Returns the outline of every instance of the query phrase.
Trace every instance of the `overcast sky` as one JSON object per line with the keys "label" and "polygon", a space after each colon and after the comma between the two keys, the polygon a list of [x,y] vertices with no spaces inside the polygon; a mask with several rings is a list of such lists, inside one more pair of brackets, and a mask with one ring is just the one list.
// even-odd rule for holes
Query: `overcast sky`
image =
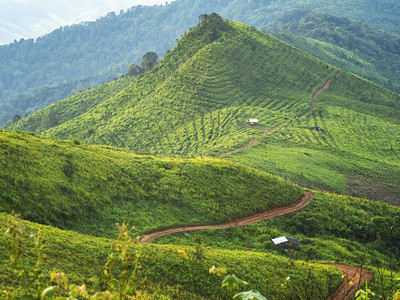
{"label": "overcast sky", "polygon": [[41,36],[61,26],[79,23],[83,21],[88,21],[93,20],[112,11],[118,12],[122,9],[129,8],[136,5],[147,5],[164,4],[167,2],[173,2],[170,0],[0,0],[0,44],[6,44],[22,38],[29,38]]}

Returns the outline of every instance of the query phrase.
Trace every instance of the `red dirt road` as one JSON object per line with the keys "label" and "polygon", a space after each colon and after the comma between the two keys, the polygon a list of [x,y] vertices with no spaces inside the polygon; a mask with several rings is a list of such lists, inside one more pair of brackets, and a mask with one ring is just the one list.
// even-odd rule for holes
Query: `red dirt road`
{"label": "red dirt road", "polygon": [[345,300],[352,299],[355,294],[358,287],[363,288],[363,284],[366,280],[369,282],[373,282],[374,280],[373,274],[368,270],[364,269],[361,270],[359,267],[350,266],[342,264],[333,264],[329,263],[325,265],[335,266],[343,271],[344,275],[344,279],[342,283],[338,288],[332,295],[327,298],[327,300]]}
{"label": "red dirt road", "polygon": [[[140,239],[139,243],[150,243],[159,237],[166,235],[208,229],[224,229],[232,227],[241,227],[250,224],[262,221],[267,219],[279,217],[290,213],[299,211],[303,209],[314,199],[314,195],[306,191],[303,196],[299,198],[296,202],[284,207],[280,207],[247,217],[216,225],[201,225],[167,228],[159,230],[149,233]],[[344,272],[344,280],[334,293],[327,298],[327,300],[349,300],[354,296],[358,287],[362,288],[362,284],[367,280],[372,283],[374,279],[372,273],[368,270],[357,267],[340,264],[327,263],[326,265],[335,266]],[[360,270],[362,274],[360,275]]]}
{"label": "red dirt road", "polygon": [[336,78],[340,76],[342,72],[343,71],[339,71],[335,76],[327,80],[327,81],[324,86],[319,89],[314,95],[312,98],[312,104],[311,102],[310,112],[315,108],[316,104],[316,99],[321,92],[330,87],[330,85],[334,78]]}
{"label": "red dirt road", "polygon": [[260,213],[247,217],[230,221],[225,223],[213,225],[199,225],[179,227],[171,228],[167,228],[159,230],[149,233],[140,239],[140,243],[149,243],[153,241],[157,238],[166,235],[206,229],[224,229],[232,227],[241,227],[250,224],[262,221],[267,219],[274,218],[285,215],[289,213],[298,211],[303,209],[314,199],[314,195],[305,191],[305,194],[296,201],[296,202],[284,207],[280,207]]}

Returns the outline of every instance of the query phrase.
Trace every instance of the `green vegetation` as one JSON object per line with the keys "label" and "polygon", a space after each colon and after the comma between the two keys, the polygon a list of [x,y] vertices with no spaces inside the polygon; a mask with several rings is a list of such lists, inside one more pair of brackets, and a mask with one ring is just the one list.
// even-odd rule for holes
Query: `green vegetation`
{"label": "green vegetation", "polygon": [[[272,127],[304,113],[308,110],[311,98],[319,86],[323,85],[328,77],[335,75],[337,70],[318,60],[240,23],[228,22],[214,15],[186,34],[173,51],[166,55],[158,66],[115,96],[82,114],[44,132],[44,135],[66,138],[77,138],[85,142],[126,147],[139,151],[161,154],[195,156],[200,155],[217,155],[245,144],[252,138],[261,134],[266,127]],[[23,121],[9,127],[13,129],[43,132],[40,127],[28,129]],[[260,126],[252,127],[242,126],[255,117],[262,119]],[[26,120],[41,119],[40,114],[35,114]],[[42,115],[49,113],[49,108],[42,111]],[[39,124],[39,120],[30,122]],[[67,100],[66,104],[74,104]]]}
{"label": "green vegetation", "polygon": [[[45,135],[66,138],[77,138],[84,142],[124,147],[145,153],[196,157],[200,155],[214,156],[230,154],[224,157],[282,176],[306,186],[373,199],[387,200],[398,203],[400,181],[398,157],[400,96],[353,75],[344,72],[332,82],[330,88],[319,95],[316,100],[316,107],[310,111],[311,100],[316,91],[325,84],[328,78],[334,77],[338,70],[329,65],[242,24],[223,20],[216,15],[211,15],[195,28],[190,30],[172,51],[166,55],[156,67],[115,95],[101,101],[98,105],[81,109],[77,108],[75,98],[69,99],[17,122],[10,129],[28,130]],[[253,140],[259,143],[241,152],[230,152],[247,144]],[[54,126],[44,131],[43,122],[48,123],[49,116],[53,116]],[[261,120],[257,126],[248,126],[249,117]],[[316,123],[323,129],[322,134],[311,130]]]}
{"label": "green vegetation", "polygon": [[187,28],[195,26],[199,15],[215,12],[227,18],[260,28],[277,19],[287,10],[302,7],[358,21],[393,34],[399,35],[399,6],[396,0],[376,1],[368,0],[348,1],[284,0],[263,1],[221,0],[180,0],[161,6],[137,6],[117,14],[110,13],[94,22],[86,22],[82,24],[62,27],[40,38],[16,41],[9,45],[0,46],[0,124],[4,124],[17,114],[23,115],[65,98],[75,91],[79,91],[111,80],[125,73],[131,63],[139,63],[142,55],[147,51],[154,51],[160,56],[173,47],[177,37],[183,35]]}
{"label": "green vegetation", "polygon": [[302,195],[302,190],[293,184],[263,172],[240,165],[215,159],[202,158],[192,159],[157,158],[150,156],[144,156],[114,148],[81,145],[78,140],[68,141],[40,138],[25,134],[0,131],[0,164],[2,171],[0,175],[0,207],[3,212],[17,211],[27,219],[35,222],[99,236],[116,236],[113,224],[125,219],[136,227],[140,233],[168,226],[184,224],[217,223],[249,215],[293,202]]}
{"label": "green vegetation", "polygon": [[[114,243],[106,238],[118,236],[114,223],[126,220],[137,227],[132,234],[137,235],[168,226],[223,222],[292,203],[305,191],[295,184],[265,172],[270,172],[307,186],[398,203],[400,180],[399,145],[400,139],[400,96],[349,73],[343,72],[313,57],[241,23],[227,21],[214,14],[201,16],[201,23],[186,34],[172,51],[167,53],[160,63],[135,81],[128,76],[63,101],[16,122],[10,128],[14,130],[29,130],[44,136],[0,130],[0,227],[6,227],[7,212],[19,211],[25,218],[48,227],[27,223],[28,249],[34,249],[22,255],[24,239],[19,240],[18,225],[9,231],[10,240],[0,235],[0,253],[11,253],[11,264],[0,260],[0,288],[16,287],[15,293],[39,295],[43,287],[51,285],[50,271],[61,272],[72,286],[64,283],[59,295],[77,292],[87,286],[88,294],[108,290],[120,295],[137,292],[139,298],[231,298],[236,283],[250,282],[249,292],[238,296],[262,294],[273,299],[305,298],[310,299],[326,298],[340,282],[340,271],[319,262],[338,262],[365,266],[373,270],[383,291],[389,291],[388,272],[398,272],[400,209],[382,202],[374,202],[319,192],[308,208],[289,217],[269,220],[242,228],[231,228],[225,231],[206,231],[199,236],[164,237],[159,243],[176,243],[185,245],[137,245],[128,237],[125,224],[120,227],[120,238],[113,256],[108,256]],[[273,245],[270,239],[282,235],[294,236],[303,241],[299,251],[289,251]],[[221,280],[208,272],[211,266],[228,274],[222,284],[233,290],[221,288]],[[149,55],[141,68],[146,69],[154,65],[156,55]],[[261,121],[252,127],[248,122],[251,117]],[[132,65],[129,74],[134,75],[140,68]],[[229,161],[206,157],[223,155]],[[43,264],[42,253],[48,257],[48,265]],[[24,287],[25,278],[33,283]],[[312,130],[317,124],[323,131]],[[56,137],[72,139],[59,141]],[[226,248],[214,251],[211,247]]]}
{"label": "green vegetation", "polygon": [[[201,239],[204,247],[244,250],[272,253],[297,259],[317,261],[325,261],[355,265],[363,264],[365,268],[373,269],[377,279],[379,272],[386,272],[383,280],[388,291],[390,277],[385,268],[399,272],[398,258],[400,251],[398,240],[400,232],[400,208],[382,203],[332,194],[317,192],[314,201],[304,210],[286,217],[268,220],[243,227],[220,230],[206,230],[183,235],[166,236],[159,238],[158,243],[165,244],[172,244],[193,245],[193,240]],[[282,246],[275,246],[270,239],[284,235],[297,238],[302,243],[297,251],[290,247],[290,251],[286,252]],[[377,282],[372,286],[375,291],[380,292],[381,282]],[[397,284],[393,290],[400,288]],[[398,277],[400,273],[393,277]]]}
{"label": "green vegetation", "polygon": [[125,76],[116,80],[96,87],[73,96],[68,99],[68,104],[65,100],[56,103],[48,107],[46,111],[42,110],[37,112],[38,118],[31,118],[28,116],[22,120],[26,131],[31,131],[46,130],[57,125],[62,123],[83,113],[102,102],[118,93],[131,83],[136,77]]}
{"label": "green vegetation", "polygon": [[398,93],[400,92],[400,82],[398,79],[398,72],[400,68],[399,60],[400,54],[400,38],[369,27],[363,24],[330,15],[318,13],[309,10],[299,9],[295,9],[285,13],[278,19],[267,25],[263,30],[288,43],[327,62],[375,82],[389,89]]}
{"label": "green vegetation", "polygon": [[[296,291],[305,293],[312,291],[310,299],[326,298],[341,281],[341,272],[332,267],[298,261],[271,254],[252,253],[241,251],[203,249],[201,256],[196,256],[194,247],[146,245],[133,245],[134,249],[139,256],[138,260],[143,271],[136,273],[135,283],[138,299],[204,299],[230,299],[233,295],[221,287],[220,279],[208,271],[212,265],[220,266],[251,283],[249,287],[275,299],[286,299]],[[22,226],[27,228],[14,239],[9,239],[2,233],[0,237],[0,256],[6,258],[10,252],[11,244],[18,240],[19,246],[24,247],[19,254],[20,262],[24,261],[25,270],[33,269],[36,259],[36,254],[27,250],[36,249],[29,237],[31,233],[35,235],[41,235],[43,241],[47,241],[41,251],[41,255],[46,258],[46,263],[40,264],[41,282],[48,286],[57,286],[57,281],[61,283],[57,290],[62,291],[62,282],[64,277],[72,284],[80,285],[85,284],[89,292],[103,291],[101,284],[108,278],[104,278],[103,267],[107,261],[108,256],[112,251],[113,241],[102,238],[97,238],[60,230],[52,227],[25,222]],[[0,290],[10,287],[19,287],[16,283],[17,276],[12,274],[19,269],[13,269],[6,262],[2,262],[0,274]],[[8,225],[6,220],[11,217],[0,213],[0,231],[4,233]],[[127,245],[123,242],[115,244],[120,246]],[[17,224],[14,219],[11,219],[12,224]],[[50,281],[50,270],[53,275]],[[114,257],[118,253],[114,251]]]}
{"label": "green vegetation", "polygon": [[[399,151],[396,145],[400,142],[399,129],[399,96],[394,94],[386,93],[378,87],[360,79],[352,80],[350,74],[344,73],[333,81],[330,88],[318,96],[316,109],[310,114],[291,121],[287,125],[265,137],[258,146],[230,156],[230,159],[247,164],[311,187],[372,199],[385,200],[398,205],[399,189]],[[320,133],[311,129],[317,123],[324,131]]]}

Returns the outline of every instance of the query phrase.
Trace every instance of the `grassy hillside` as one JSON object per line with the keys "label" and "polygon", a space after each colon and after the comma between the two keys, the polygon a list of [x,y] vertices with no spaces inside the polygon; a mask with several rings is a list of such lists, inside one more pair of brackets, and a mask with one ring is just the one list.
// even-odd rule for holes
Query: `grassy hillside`
{"label": "grassy hillside", "polygon": [[[288,299],[292,293],[311,293],[310,299],[319,299],[328,295],[337,287],[341,280],[341,272],[332,267],[292,260],[272,254],[266,254],[238,251],[203,249],[201,256],[196,256],[194,247],[146,245],[137,245],[133,248],[140,256],[139,261],[142,267],[142,271],[138,273],[135,281],[140,299],[231,299],[232,294],[220,287],[222,279],[209,273],[209,268],[214,265],[218,267],[225,267],[229,274],[234,274],[252,284],[247,288],[259,290],[263,294],[276,299]],[[92,293],[101,288],[104,266],[110,253],[116,253],[112,249],[114,244],[112,240],[92,237],[26,222],[24,228],[25,241],[21,240],[26,247],[23,257],[26,269],[34,262],[35,256],[30,250],[34,247],[33,241],[28,238],[31,233],[36,233],[40,230],[46,243],[42,252],[46,257],[46,262],[41,267],[45,275],[50,270],[57,272],[64,272],[71,283],[80,284],[85,283]],[[0,237],[0,253],[3,258],[7,258],[10,252],[11,241],[4,233],[8,225],[6,220],[10,217],[5,214],[0,214],[0,229],[2,233]],[[16,277],[10,267],[2,261],[0,272],[0,291],[7,286],[14,286]],[[188,256],[187,261],[177,250],[184,250]],[[55,281],[46,280],[48,285],[54,285]]]}
{"label": "grassy hillside", "polygon": [[326,14],[316,13],[310,10],[300,9],[295,9],[286,12],[278,19],[267,25],[263,30],[288,43],[327,62],[375,82],[395,92],[400,92],[400,84],[398,80],[398,75],[400,68],[400,41],[399,37],[374,29],[363,24],[346,19]]}
{"label": "grassy hillside", "polygon": [[[58,101],[69,97],[74,100],[76,105],[73,109],[75,111],[75,116],[85,111],[85,109],[99,103],[103,100],[108,98],[116,94],[124,88],[135,79],[135,77],[123,76],[113,81],[110,78],[110,82],[96,86],[96,83],[86,84],[81,84],[75,80],[73,83],[65,83],[58,87],[44,87],[29,94],[24,94],[14,98],[8,103],[0,106],[0,124],[4,123],[4,125],[9,126],[14,122],[13,116],[17,116],[24,118],[33,113]],[[43,129],[48,128],[66,120],[58,119],[55,115],[48,118],[47,124],[37,124],[31,125],[29,120],[26,125],[29,129],[38,127]],[[97,86],[92,89],[87,92],[87,87],[92,87]],[[56,106],[63,110],[59,103]],[[78,88],[70,87],[77,84]],[[70,116],[67,112],[65,116]]]}
{"label": "grassy hillside", "polygon": [[[272,127],[306,112],[309,107],[312,95],[330,77],[338,71],[330,66],[240,23],[229,22],[221,19],[217,16],[212,16],[185,35],[173,51],[166,55],[155,69],[114,97],[81,115],[44,132],[38,127],[29,130],[40,131],[46,135],[65,138],[74,137],[86,142],[126,147],[139,151],[154,153],[192,156],[201,154],[216,155],[244,144],[256,135],[260,135],[265,127]],[[243,127],[249,118],[259,118],[261,127]],[[28,130],[23,122],[12,127],[12,129]],[[37,113],[28,119],[41,118]],[[48,108],[41,113],[46,115]]]}
{"label": "grassy hillside", "polygon": [[[98,105],[77,116],[63,112],[76,109],[75,101],[68,99],[62,102],[64,111],[58,110],[56,106],[45,109],[16,124],[10,128],[39,132],[44,135],[65,138],[77,138],[85,142],[125,147],[146,153],[187,156],[207,155],[214,156],[230,154],[226,158],[241,162],[290,179],[307,186],[374,199],[391,201],[398,204],[400,177],[398,145],[400,97],[372,83],[345,72],[333,80],[330,87],[317,96],[315,107],[310,108],[313,94],[339,71],[321,61],[242,24],[223,20],[216,15],[212,15],[187,33],[173,50],[165,56],[158,66],[114,96],[104,100]],[[43,131],[41,124],[44,116],[54,114],[64,122]],[[248,126],[248,118],[260,119],[258,126]],[[316,123],[323,128],[322,134],[311,130]],[[244,147],[251,146],[243,152],[232,151]],[[34,126],[28,127],[28,121]]]}
{"label": "grassy hillside", "polygon": [[303,244],[296,253],[297,257],[303,259],[313,259],[356,264],[360,263],[363,253],[367,254],[367,260],[369,265],[379,265],[379,262],[383,262],[387,265],[394,261],[400,250],[397,241],[400,237],[400,208],[383,203],[340,195],[319,192],[315,192],[315,197],[312,203],[304,210],[285,217],[269,220],[239,228],[230,228],[226,230],[205,230],[183,235],[159,237],[158,243],[193,244],[193,236],[200,235],[204,245],[218,248],[222,248],[272,252],[278,254],[284,254],[284,248],[276,246],[269,241],[273,238],[283,235],[297,237]]}
{"label": "grassy hillside", "polygon": [[81,145],[78,141],[65,141],[41,138],[25,134],[0,131],[0,164],[2,171],[0,175],[0,210],[9,213],[13,210],[22,214],[28,220],[99,236],[115,236],[114,224],[125,219],[136,226],[138,233],[174,225],[204,223],[217,223],[251,214],[293,202],[302,195],[302,190],[293,184],[263,172],[240,165],[216,159],[185,159],[144,156],[114,148]]}
{"label": "grassy hillside", "polygon": [[[382,281],[376,280],[375,284],[367,284],[380,296],[382,292],[382,284],[389,291],[391,285],[392,291],[400,288],[400,282],[393,281],[389,276],[381,277],[382,269],[389,269],[397,279],[400,275],[400,270],[397,259],[400,252],[398,241],[400,237],[400,208],[381,203],[345,196],[316,192],[314,201],[304,210],[286,217],[269,220],[239,228],[231,228],[224,230],[205,230],[182,235],[160,237],[156,243],[167,244],[193,245],[194,241],[202,240],[204,247],[208,247],[273,253],[299,259],[325,261],[355,265],[361,265],[374,271],[375,278],[382,278]],[[270,240],[280,236],[288,236],[297,238],[301,243],[298,251],[290,250],[288,254],[283,247],[274,245]]]}
{"label": "grassy hillside", "polygon": [[[361,79],[356,79],[348,73],[343,73],[340,77],[336,78],[329,89],[323,92],[318,98],[315,110],[309,115],[293,120],[280,129],[263,138],[262,142],[255,147],[229,156],[233,160],[248,164],[312,187],[373,199],[385,200],[397,205],[399,204],[399,184],[400,164],[398,147],[394,146],[399,143],[399,96],[385,92],[381,88]],[[316,123],[323,129],[322,133],[311,130]]]}

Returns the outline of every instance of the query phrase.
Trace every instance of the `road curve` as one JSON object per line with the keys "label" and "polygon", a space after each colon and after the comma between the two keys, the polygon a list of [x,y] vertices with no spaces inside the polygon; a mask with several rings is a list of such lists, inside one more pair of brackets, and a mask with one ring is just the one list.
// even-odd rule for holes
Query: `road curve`
{"label": "road curve", "polygon": [[[260,222],[267,219],[279,217],[290,213],[299,211],[305,208],[314,198],[314,194],[306,192],[297,201],[287,206],[275,208],[267,211],[250,216],[215,225],[200,225],[176,227],[172,228],[167,228],[151,232],[143,236],[139,241],[139,243],[150,243],[159,237],[167,235],[207,229],[224,229],[232,227],[242,227],[253,223]],[[373,282],[374,278],[372,273],[368,270],[357,267],[341,264],[326,263],[326,265],[334,266],[340,269],[344,274],[344,280],[334,293],[327,298],[327,300],[349,300],[354,296],[357,289],[364,281]]]}
{"label": "road curve", "polygon": [[327,300],[348,300],[353,298],[358,288],[364,288],[363,284],[366,280],[370,283],[374,281],[374,278],[372,272],[366,269],[362,269],[359,267],[351,266],[343,264],[339,264],[327,263],[326,265],[334,266],[340,269],[344,274],[344,279],[342,283],[333,294],[328,297]]}
{"label": "road curve", "polygon": [[198,225],[177,227],[171,228],[167,228],[150,232],[140,239],[139,243],[150,243],[159,237],[166,235],[200,230],[207,229],[224,229],[232,227],[240,227],[265,220],[267,219],[274,218],[285,215],[289,213],[298,211],[303,209],[314,199],[314,195],[306,191],[297,201],[287,206],[281,207],[276,208],[250,216],[243,218],[237,219],[227,222],[221,224],[211,225]]}

